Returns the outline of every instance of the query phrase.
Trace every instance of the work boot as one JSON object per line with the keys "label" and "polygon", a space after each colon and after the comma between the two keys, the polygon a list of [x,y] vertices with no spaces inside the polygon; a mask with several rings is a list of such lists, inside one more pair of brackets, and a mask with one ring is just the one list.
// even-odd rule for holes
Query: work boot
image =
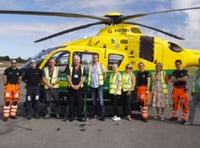
{"label": "work boot", "polygon": [[35,119],[39,119],[39,115],[37,114],[35,114],[34,117]]}
{"label": "work boot", "polygon": [[26,118],[29,120],[33,119],[32,118],[32,117],[29,113]]}
{"label": "work boot", "polygon": [[9,118],[16,120],[18,118],[16,116],[12,116]]}
{"label": "work boot", "polygon": [[3,121],[8,121],[8,117],[3,117]]}

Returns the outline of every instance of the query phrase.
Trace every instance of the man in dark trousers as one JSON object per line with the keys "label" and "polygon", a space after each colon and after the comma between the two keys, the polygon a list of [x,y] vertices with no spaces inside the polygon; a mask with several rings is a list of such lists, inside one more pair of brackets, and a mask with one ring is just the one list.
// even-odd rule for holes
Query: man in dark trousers
{"label": "man in dark trousers", "polygon": [[27,69],[25,72],[24,78],[23,79],[26,84],[27,84],[26,99],[26,104],[27,118],[29,121],[32,117],[32,114],[37,120],[39,117],[39,110],[40,88],[40,83],[42,76],[42,71],[36,67],[36,62],[35,60],[31,60],[31,68]]}
{"label": "man in dark trousers", "polygon": [[53,106],[52,107],[52,102],[54,102],[56,111],[55,109],[56,118],[59,119],[60,117],[60,107],[59,90],[59,84],[61,75],[59,71],[59,67],[56,66],[56,62],[55,59],[51,58],[48,62],[48,66],[45,67],[43,71],[43,77],[42,77],[44,84],[45,92],[46,98],[45,96],[46,108],[47,114],[43,117],[46,119],[50,118]]}
{"label": "man in dark trousers", "polygon": [[69,120],[72,121],[74,120],[75,115],[75,111],[76,109],[77,116],[79,121],[82,121],[83,103],[83,99],[82,97],[83,93],[83,89],[82,91],[83,84],[85,80],[85,72],[84,68],[80,65],[80,57],[77,55],[75,55],[73,59],[73,65],[68,68],[66,72],[67,74],[67,78],[70,86],[69,87],[69,106],[71,115]]}

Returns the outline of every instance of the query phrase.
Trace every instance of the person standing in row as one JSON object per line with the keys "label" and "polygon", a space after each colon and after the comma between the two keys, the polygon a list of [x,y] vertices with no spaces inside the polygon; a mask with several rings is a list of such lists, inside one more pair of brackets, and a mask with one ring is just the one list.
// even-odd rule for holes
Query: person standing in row
{"label": "person standing in row", "polygon": [[131,64],[127,64],[126,66],[126,70],[125,71],[122,75],[122,94],[121,98],[123,110],[123,116],[127,116],[127,118],[130,122],[132,120],[131,115],[131,108],[132,94],[134,90],[135,86],[135,76],[132,70],[133,70],[133,68]]}
{"label": "person standing in row", "polygon": [[68,89],[69,91],[69,102],[70,116],[69,121],[73,121],[75,116],[75,110],[77,110],[76,114],[77,112],[78,121],[83,121],[82,113],[83,111],[83,89],[82,91],[83,84],[85,80],[85,71],[84,67],[80,65],[80,57],[77,55],[75,55],[73,59],[73,65],[69,67],[66,71],[67,77],[69,84],[70,85]]}
{"label": "person standing in row", "polygon": [[122,80],[121,75],[118,71],[118,64],[113,64],[112,66],[113,72],[110,76],[109,88],[109,92],[111,99],[113,103],[114,117],[113,115],[112,120],[116,121],[121,120],[120,116],[119,115],[118,104],[121,94],[121,84],[122,86],[121,82]]}
{"label": "person standing in row", "polygon": [[[194,77],[194,79],[192,87],[192,94],[191,92],[192,98],[190,102],[190,109],[189,118],[187,122],[183,124],[186,125],[193,125],[194,122],[196,109],[197,107],[200,103],[200,68],[196,70]],[[200,59],[199,61],[199,68],[200,66]]]}
{"label": "person standing in row", "polygon": [[91,88],[91,95],[93,103],[93,106],[94,116],[96,115],[100,117],[99,119],[103,121],[105,120],[104,115],[105,117],[105,111],[103,95],[103,85],[106,78],[106,72],[105,68],[103,64],[99,63],[99,58],[98,54],[94,54],[92,57],[92,63],[89,67],[88,80],[88,84]]}
{"label": "person standing in row", "polygon": [[19,84],[21,80],[21,72],[17,67],[17,61],[15,60],[11,60],[11,67],[7,68],[4,72],[4,74],[3,79],[5,88],[4,97],[3,117],[3,120],[6,121],[7,121],[9,117],[16,119],[16,115],[18,106],[18,104],[20,97],[20,88]]}
{"label": "person standing in row", "polygon": [[55,104],[56,116],[56,118],[60,118],[60,109],[59,92],[59,87],[60,77],[61,75],[59,71],[59,68],[55,66],[56,64],[55,58],[54,60],[53,58],[48,61],[48,66],[44,68],[43,73],[43,79],[42,77],[45,87],[45,92],[46,98],[45,96],[46,110],[47,114],[43,117],[46,119],[51,117],[52,107],[52,100]]}
{"label": "person standing in row", "polygon": [[165,71],[162,70],[162,65],[161,63],[157,63],[156,66],[156,71],[152,73],[152,83],[153,81],[152,88],[152,106],[157,108],[156,109],[157,115],[153,118],[163,120],[165,119],[164,114],[165,108],[168,104],[168,84],[168,77]]}
{"label": "person standing in row", "polygon": [[173,73],[171,78],[171,82],[172,80],[174,86],[173,88],[173,92],[172,96],[173,104],[172,115],[171,120],[178,120],[178,111],[181,105],[182,109],[182,121],[183,123],[187,122],[189,113],[189,100],[187,92],[186,93],[187,87],[186,89],[187,82],[186,82],[189,76],[188,75],[187,70],[183,69],[182,66],[182,61],[180,60],[176,60],[175,63],[176,69]]}
{"label": "person standing in row", "polygon": [[32,117],[33,115],[37,120],[39,117],[39,110],[40,92],[40,84],[42,77],[42,72],[38,67],[37,69],[37,64],[35,60],[33,60],[35,59],[31,60],[31,68],[27,69],[25,72],[24,78],[23,79],[27,86],[25,87],[27,88],[26,93],[26,106],[27,118],[29,121]]}
{"label": "person standing in row", "polygon": [[137,94],[137,98],[139,101],[139,103],[141,110],[142,119],[146,122],[148,122],[149,115],[148,114],[148,104],[149,96],[150,82],[150,78],[151,76],[149,72],[147,71],[145,71],[145,66],[143,62],[140,62],[138,65],[139,71],[136,77]]}

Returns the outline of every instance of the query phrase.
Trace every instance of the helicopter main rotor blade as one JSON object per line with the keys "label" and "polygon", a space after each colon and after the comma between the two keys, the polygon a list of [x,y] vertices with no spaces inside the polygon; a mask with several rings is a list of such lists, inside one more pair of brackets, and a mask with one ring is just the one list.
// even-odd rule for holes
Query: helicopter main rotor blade
{"label": "helicopter main rotor blade", "polygon": [[200,7],[191,7],[193,8],[188,8],[178,9],[174,9],[162,11],[153,12],[149,13],[144,13],[131,15],[122,17],[121,20],[122,18],[122,22],[126,20],[133,19],[146,16],[148,15],[152,15],[157,14],[166,13],[178,11],[184,11],[196,9],[200,9]]}
{"label": "helicopter main rotor blade", "polygon": [[149,26],[138,23],[130,22],[122,22],[128,24],[136,25],[147,28],[153,30],[157,31],[158,32],[162,33],[169,36],[180,40],[184,40],[184,38],[177,36],[168,32],[166,32],[157,28],[156,28]]}
{"label": "helicopter main rotor blade", "polygon": [[89,15],[79,14],[71,13],[55,12],[50,12],[34,11],[26,11],[10,10],[0,10],[0,14],[11,14],[26,15],[36,15],[47,16],[51,16],[66,17],[81,18],[87,18],[99,20],[104,21],[105,19],[106,18],[95,16]]}
{"label": "helicopter main rotor blade", "polygon": [[43,38],[39,39],[33,42],[37,43],[51,38],[64,34],[78,30],[90,27],[96,25],[104,24],[104,22],[100,21],[101,22],[92,23],[80,26],[69,29],[56,33]]}

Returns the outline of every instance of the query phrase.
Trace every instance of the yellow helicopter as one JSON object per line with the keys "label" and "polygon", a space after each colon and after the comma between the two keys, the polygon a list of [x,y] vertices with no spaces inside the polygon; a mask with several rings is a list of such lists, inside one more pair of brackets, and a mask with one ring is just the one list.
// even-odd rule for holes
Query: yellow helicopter
{"label": "yellow helicopter", "polygon": [[[155,70],[155,64],[160,61],[163,65],[163,69],[169,73],[171,73],[175,68],[174,61],[177,59],[182,59],[183,63],[183,67],[194,66],[199,65],[200,51],[188,49],[182,47],[177,44],[161,38],[150,36],[143,35],[139,27],[144,27],[164,34],[174,38],[183,40],[183,38],[165,31],[149,26],[142,24],[128,21],[133,19],[151,15],[180,11],[198,10],[200,7],[194,7],[192,8],[177,9],[146,13],[136,14],[125,16],[118,12],[112,12],[102,17],[80,14],[71,13],[53,12],[29,11],[0,10],[0,14],[8,14],[31,15],[53,16],[62,17],[85,18],[99,21],[87,24],[62,31],[40,39],[35,41],[36,43],[67,33],[75,31],[97,25],[104,24],[107,26],[102,28],[97,35],[97,36],[85,38],[78,40],[66,43],[60,46],[54,48],[50,48],[42,51],[33,57],[37,62],[40,69],[43,69],[46,65],[48,61],[52,57],[56,59],[57,65],[63,73],[60,84],[60,87],[64,90],[66,90],[67,83],[66,78],[64,71],[66,65],[72,64],[72,59],[74,55],[80,55],[82,64],[86,67],[92,62],[92,54],[96,53],[99,54],[100,62],[104,64],[109,74],[113,63],[118,63],[119,67],[119,71],[123,72],[127,63],[131,63],[134,68],[134,72],[138,72],[138,63],[141,62],[145,63],[146,70],[152,71]],[[30,61],[27,61],[22,67],[23,70],[30,66]],[[108,86],[106,81],[105,88]]]}

